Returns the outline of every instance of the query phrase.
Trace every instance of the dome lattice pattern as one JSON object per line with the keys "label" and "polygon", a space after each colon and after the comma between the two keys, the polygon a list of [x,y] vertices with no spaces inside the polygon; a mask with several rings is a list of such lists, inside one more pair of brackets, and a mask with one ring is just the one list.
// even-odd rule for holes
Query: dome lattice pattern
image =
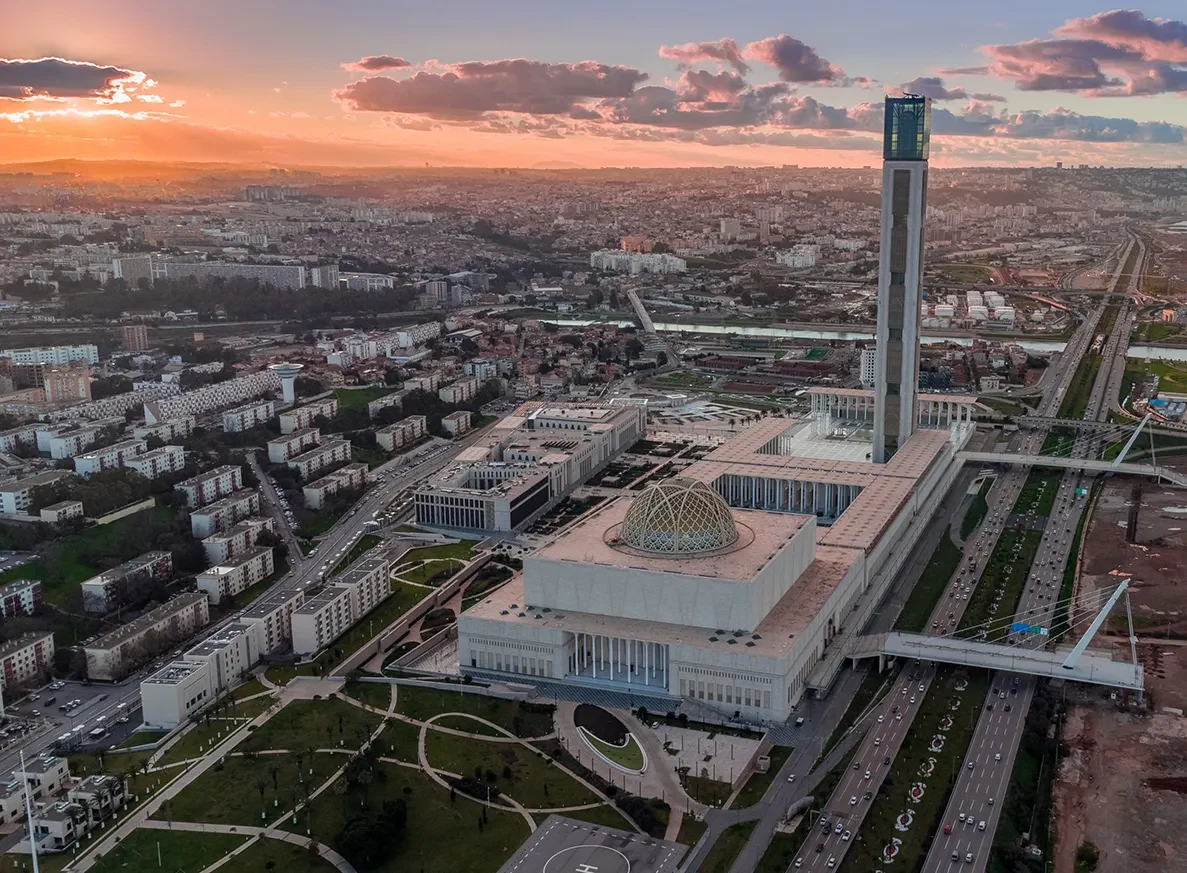
{"label": "dome lattice pattern", "polygon": [[675,555],[702,553],[726,548],[738,540],[739,534],[728,507],[720,496],[702,481],[673,478],[658,483],[645,491],[636,499],[626,514],[618,534],[622,541],[639,550],[660,554]]}

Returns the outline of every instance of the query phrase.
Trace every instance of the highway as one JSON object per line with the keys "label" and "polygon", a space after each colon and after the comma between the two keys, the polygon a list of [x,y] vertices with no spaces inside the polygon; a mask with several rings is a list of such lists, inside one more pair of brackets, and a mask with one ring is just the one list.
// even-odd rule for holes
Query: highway
{"label": "highway", "polygon": [[[942,826],[930,848],[922,873],[979,873],[987,868],[999,819],[1035,687],[1034,679],[997,673],[993,681],[961,771],[944,814]],[[1077,489],[1089,487],[1091,477],[1070,469],[1061,478],[1053,507],[1015,615],[1017,622],[1050,628],[1068,560],[1073,536],[1087,505],[1087,498],[1076,494]],[[1095,422],[1107,418],[1118,392],[1133,317],[1126,299],[1102,348],[1102,362],[1082,418]],[[1140,246],[1135,269],[1122,293],[1128,294],[1135,289],[1144,255],[1144,244],[1135,236],[1131,236],[1109,288],[1115,292],[1123,277],[1121,272],[1134,245]],[[1098,457],[1103,446],[1097,433],[1079,432],[1072,449],[1072,457]],[[1042,647],[1050,637],[1009,633],[1011,645]],[[1104,311],[1103,304],[1091,321],[1090,338]],[[1062,401],[1063,391],[1054,396]]]}

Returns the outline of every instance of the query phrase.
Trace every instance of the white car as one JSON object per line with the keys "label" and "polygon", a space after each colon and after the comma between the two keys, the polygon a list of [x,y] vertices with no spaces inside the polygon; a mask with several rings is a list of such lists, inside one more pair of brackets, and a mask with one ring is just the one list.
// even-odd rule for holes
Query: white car
{"label": "white car", "polygon": [[996,753],[994,758],[996,762],[1000,762],[1001,760],[1001,755],[1000,753]]}
{"label": "white car", "polygon": [[[855,794],[854,796],[851,796],[849,803],[850,806],[855,806],[857,802],[857,798]],[[838,825],[838,832],[840,832],[842,826]]]}

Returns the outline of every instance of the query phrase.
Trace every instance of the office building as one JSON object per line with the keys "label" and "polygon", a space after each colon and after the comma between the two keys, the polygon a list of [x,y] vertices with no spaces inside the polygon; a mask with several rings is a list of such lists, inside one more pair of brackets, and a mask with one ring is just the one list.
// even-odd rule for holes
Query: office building
{"label": "office building", "polygon": [[199,591],[179,594],[135,619],[83,646],[87,664],[87,676],[92,680],[119,681],[153,658],[194,635],[209,622],[209,608],[206,596]]}
{"label": "office building", "polygon": [[323,416],[327,419],[331,419],[337,414],[339,406],[337,399],[332,396],[279,413],[280,434],[290,434],[298,430],[314,427],[316,418]]}
{"label": "office building", "polygon": [[30,579],[21,579],[0,587],[0,616],[7,619],[22,616],[34,615],[39,609],[42,602],[41,581]]}
{"label": "office building", "polygon": [[126,350],[135,352],[144,351],[149,348],[147,329],[146,325],[142,324],[135,324],[133,325],[126,325],[122,327],[123,346]]}
{"label": "office building", "polygon": [[262,426],[275,415],[275,404],[271,401],[263,400],[245,404],[224,412],[222,416],[223,429],[228,432],[242,432],[257,426]]}
{"label": "office building", "polygon": [[304,589],[291,588],[281,590],[256,601],[239,615],[238,621],[252,628],[256,636],[256,644],[261,656],[268,656],[286,648],[292,643],[291,617],[293,613],[305,600]]}
{"label": "office building", "polygon": [[270,545],[251,548],[222,564],[209,568],[197,576],[197,587],[208,596],[211,604],[218,605],[225,597],[233,597],[269,576],[274,570],[273,550]]}
{"label": "office building", "polygon": [[351,457],[351,443],[346,440],[330,440],[315,448],[289,459],[286,463],[291,468],[296,469],[303,480],[309,480],[323,470],[331,466],[349,461]]}
{"label": "office building", "polygon": [[302,487],[304,504],[307,509],[318,510],[323,508],[328,498],[342,491],[364,487],[369,467],[364,463],[356,463],[347,465]]}
{"label": "office building", "polygon": [[392,452],[427,436],[427,420],[425,416],[410,416],[376,431],[376,438],[378,445],[388,452]]}
{"label": "office building", "polygon": [[643,435],[646,417],[644,408],[531,403],[526,403],[494,425],[484,439],[459,453],[453,464],[427,480],[414,494],[418,523],[434,527],[496,531],[517,530],[572,492]]}
{"label": "office building", "polygon": [[212,567],[221,564],[253,547],[264,532],[272,533],[274,529],[274,520],[269,516],[246,518],[222,531],[203,538],[202,542],[208,562]]}
{"label": "office building", "polygon": [[69,478],[72,474],[66,471],[48,471],[19,479],[9,480],[0,484],[0,512],[11,514],[25,514],[31,507],[36,489],[52,485],[64,479]]}
{"label": "office building", "polygon": [[154,584],[167,582],[172,578],[173,565],[171,552],[152,550],[116,567],[105,571],[81,583],[84,611],[94,614],[104,614],[118,607],[143,601]]}
{"label": "office building", "polygon": [[98,347],[93,344],[81,344],[50,347],[11,349],[0,351],[0,357],[10,358],[14,364],[30,365],[35,364],[67,365],[76,362],[92,365],[99,363]]}
{"label": "office building", "polygon": [[167,445],[160,448],[130,457],[125,461],[124,466],[134,470],[147,478],[152,479],[165,474],[179,471],[185,467],[185,449],[179,445]]}
{"label": "office building", "polygon": [[442,429],[452,437],[457,437],[462,435],[470,430],[472,418],[472,413],[468,410],[459,410],[442,417],[441,424]]}
{"label": "office building", "polygon": [[48,632],[30,632],[0,644],[0,691],[9,692],[15,688],[38,684],[49,674],[49,669],[53,662],[55,649],[53,634]]}
{"label": "office building", "polygon": [[920,321],[931,109],[930,98],[908,95],[886,98],[884,125],[884,149],[876,340],[875,410],[874,414],[873,455],[874,463],[886,463],[909,439],[915,428],[919,370]]}
{"label": "office building", "polygon": [[174,490],[181,492],[188,507],[197,508],[205,506],[242,489],[243,485],[242,467],[233,465],[223,465],[174,485]]}
{"label": "office building", "polygon": [[320,433],[318,429],[310,427],[292,431],[267,442],[268,457],[270,462],[276,464],[284,463],[320,443]]}
{"label": "office building", "polygon": [[209,504],[190,513],[191,530],[194,537],[203,538],[227,528],[244,519],[258,514],[261,509],[260,495],[258,491],[250,489],[242,489],[231,493],[226,497]]}
{"label": "office building", "polygon": [[363,558],[314,597],[308,600],[292,612],[292,644],[294,652],[301,655],[312,654],[330,644],[349,628],[359,621],[390,594],[390,579],[391,561],[384,555]]}
{"label": "office building", "polygon": [[52,367],[47,371],[43,380],[43,387],[46,403],[53,404],[85,402],[91,400],[91,379],[89,369],[84,366],[71,366],[67,367]]}
{"label": "office building", "polygon": [[[82,477],[87,478],[104,470],[120,469],[128,465],[129,460],[143,453],[147,447],[145,441],[136,439],[122,441],[74,457],[75,472]],[[172,447],[176,449],[184,454],[180,447]]]}

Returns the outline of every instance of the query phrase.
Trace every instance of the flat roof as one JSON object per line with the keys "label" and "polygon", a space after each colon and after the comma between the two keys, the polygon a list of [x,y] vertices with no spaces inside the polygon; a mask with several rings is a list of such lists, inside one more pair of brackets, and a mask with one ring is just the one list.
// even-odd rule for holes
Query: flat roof
{"label": "flat roof", "polygon": [[65,477],[73,475],[71,471],[59,470],[51,470],[23,478],[13,479],[0,483],[0,491],[9,492],[50,484]]}
{"label": "flat roof", "polygon": [[292,589],[283,589],[268,596],[258,600],[240,614],[242,619],[263,619],[278,609],[283,607],[293,600],[303,598],[303,591],[297,587]]}
{"label": "flat roof", "polygon": [[[218,512],[248,499],[253,495],[258,495],[258,490],[249,488],[243,488],[235,491],[229,495],[205,506],[192,510],[190,515],[203,515]],[[191,483],[195,480],[186,480]]]}
{"label": "flat roof", "polygon": [[652,556],[641,552],[616,549],[606,541],[608,531],[621,523],[636,498],[623,496],[612,500],[590,512],[558,538],[531,554],[527,560],[580,563],[713,578],[725,581],[749,582],[802,528],[815,523],[815,516],[791,513],[773,513],[736,509],[730,510],[742,536],[735,548],[713,553],[678,557]]}
{"label": "flat roof", "polygon": [[272,551],[272,546],[259,546],[241,553],[226,563],[217,566],[211,567],[199,574],[201,576],[217,576],[229,574],[266,552]]}
{"label": "flat roof", "polygon": [[4,656],[23,649],[47,638],[52,640],[53,636],[53,632],[30,632],[6,641],[0,644],[0,656]]}
{"label": "flat roof", "polygon": [[[235,470],[243,469],[237,465],[222,465],[178,483],[175,487],[191,486],[200,484],[205,481],[216,478],[229,472]],[[232,494],[225,500],[236,495]]]}
{"label": "flat roof", "polygon": [[287,463],[291,465],[305,461],[333,451],[343,445],[349,445],[349,441],[340,439],[338,440],[330,440],[320,445],[289,459]]}
{"label": "flat roof", "polygon": [[336,585],[332,585],[325,588],[315,596],[307,600],[294,610],[294,614],[310,614],[318,612],[328,604],[344,596],[348,596],[350,592],[348,588]]}
{"label": "flat roof", "polygon": [[141,684],[175,685],[181,682],[194,673],[205,668],[205,664],[187,662],[182,660],[170,663],[145,679]]}
{"label": "flat roof", "polygon": [[175,613],[207,599],[206,592],[187,592],[175,596],[163,604],[107,633],[83,648],[87,650],[109,650],[117,647],[131,638],[165,620]]}
{"label": "flat roof", "polygon": [[240,521],[223,531],[214,533],[202,539],[203,543],[213,543],[230,539],[247,530],[266,525],[273,520],[269,517],[253,516]]}
{"label": "flat roof", "polygon": [[267,441],[269,445],[275,444],[282,445],[311,434],[320,435],[319,429],[312,427],[306,427],[295,430],[288,434],[283,435]]}

